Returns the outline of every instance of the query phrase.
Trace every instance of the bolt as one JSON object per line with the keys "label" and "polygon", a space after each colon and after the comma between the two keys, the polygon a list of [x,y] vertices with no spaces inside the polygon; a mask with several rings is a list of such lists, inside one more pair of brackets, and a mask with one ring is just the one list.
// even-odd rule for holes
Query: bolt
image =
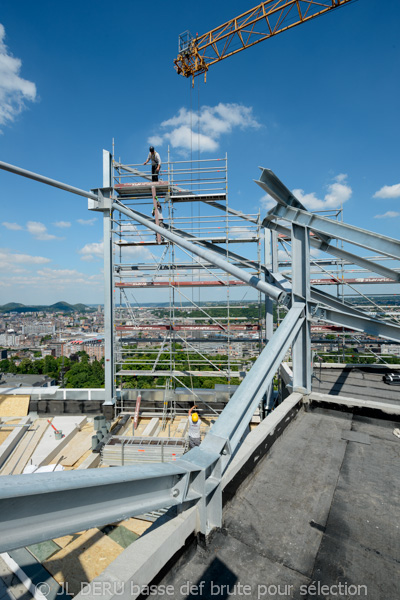
{"label": "bolt", "polygon": [[179,492],[180,493],[178,489],[174,489],[172,492],[173,497],[175,497],[179,496]]}

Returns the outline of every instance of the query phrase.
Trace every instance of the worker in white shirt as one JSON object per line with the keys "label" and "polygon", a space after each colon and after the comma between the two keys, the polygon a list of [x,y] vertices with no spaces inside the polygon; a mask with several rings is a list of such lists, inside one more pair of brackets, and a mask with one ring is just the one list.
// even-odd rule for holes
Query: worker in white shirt
{"label": "worker in white shirt", "polygon": [[201,428],[201,421],[197,412],[192,412],[198,407],[195,404],[189,411],[188,415],[189,425],[189,447],[190,449],[200,445],[201,441],[200,426]]}
{"label": "worker in white shirt", "polygon": [[152,181],[158,181],[158,178],[161,166],[161,159],[159,153],[155,151],[154,147],[150,146],[149,150],[149,154],[147,160],[142,164],[146,165],[151,159],[152,169]]}

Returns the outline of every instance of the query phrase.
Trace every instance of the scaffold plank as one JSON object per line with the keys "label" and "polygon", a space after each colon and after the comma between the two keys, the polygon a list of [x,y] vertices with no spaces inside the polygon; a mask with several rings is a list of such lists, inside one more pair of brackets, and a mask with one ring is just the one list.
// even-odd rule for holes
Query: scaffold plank
{"label": "scaffold plank", "polygon": [[198,281],[194,280],[188,281],[175,281],[149,281],[127,282],[117,282],[115,285],[116,288],[167,288],[171,286],[176,287],[217,287],[240,286],[246,286],[247,284],[239,280],[232,280],[226,282],[222,280],[208,281]]}
{"label": "scaffold plank", "polygon": [[[154,330],[169,331],[190,331],[194,330],[209,331],[228,331],[228,325],[224,326],[216,324],[211,325],[209,324],[190,324],[174,325],[166,323],[161,323],[159,324],[152,324],[126,325],[116,326],[116,331],[144,331],[148,330],[150,331]],[[244,331],[260,331],[260,325],[246,324],[235,324],[229,326],[229,330]]]}
{"label": "scaffold plank", "polygon": [[150,370],[121,370],[116,373],[116,375],[123,376],[137,376],[166,377],[172,375],[183,377],[187,376],[200,377],[239,377],[239,371],[235,372],[231,371],[230,376],[227,371],[199,371],[189,370],[185,371],[179,370],[158,370],[154,371]]}

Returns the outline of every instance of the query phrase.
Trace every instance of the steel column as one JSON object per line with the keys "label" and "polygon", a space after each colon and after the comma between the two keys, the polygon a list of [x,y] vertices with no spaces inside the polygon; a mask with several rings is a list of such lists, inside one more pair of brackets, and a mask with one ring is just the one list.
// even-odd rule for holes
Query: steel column
{"label": "steel column", "polygon": [[311,392],[311,333],[310,324],[308,320],[308,302],[310,298],[309,233],[307,228],[292,224],[292,263],[293,269],[292,292],[292,302],[304,302],[306,306],[306,317],[297,336],[292,348],[293,366],[293,391],[307,394]]}
{"label": "steel column", "polygon": [[[115,405],[115,399],[114,360],[114,278],[113,252],[113,216],[112,201],[106,197],[104,198],[103,223],[103,242],[104,264],[104,325],[105,347],[105,400],[104,405]],[[111,196],[112,181],[111,162],[111,154],[103,149],[103,182],[104,190],[108,189],[109,191],[107,195]]]}

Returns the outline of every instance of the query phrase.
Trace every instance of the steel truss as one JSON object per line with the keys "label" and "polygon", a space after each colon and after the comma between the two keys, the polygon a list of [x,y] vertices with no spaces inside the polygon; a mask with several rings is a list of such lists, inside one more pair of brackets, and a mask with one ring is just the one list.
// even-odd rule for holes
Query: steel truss
{"label": "steel truss", "polygon": [[[310,326],[313,321],[326,321],[394,340],[400,340],[400,327],[385,321],[371,318],[367,314],[337,299],[311,289],[309,275],[310,232],[330,245],[334,235],[340,239],[344,236],[352,241],[352,231],[357,243],[369,250],[373,249],[400,258],[400,242],[341,223],[330,224],[299,207],[293,209],[294,199],[290,205],[286,198],[279,196],[279,206],[272,210],[264,222],[266,229],[274,218],[284,218],[291,223],[293,280],[279,283],[281,278],[265,266],[266,279],[270,278],[274,283],[267,282],[230,263],[218,253],[166,228],[162,228],[126,206],[113,195],[113,189],[107,186],[89,193],[0,162],[2,168],[89,198],[89,209],[103,212],[105,240],[104,249],[106,270],[105,279],[106,367],[105,405],[116,402],[111,358],[113,353],[112,264],[111,226],[114,211],[119,211],[156,233],[261,291],[268,299],[285,303],[288,312],[280,325],[273,334],[267,327],[268,342],[246,377],[245,382],[238,387],[228,404],[201,444],[172,464],[156,464],[85,471],[74,471],[3,477],[0,492],[0,551],[5,551],[92,527],[100,526],[161,507],[179,505],[183,508],[196,505],[198,513],[197,530],[205,534],[222,524],[222,476],[246,433],[250,420],[261,400],[269,393],[274,375],[288,351],[292,348],[293,370],[292,389],[306,395],[311,393],[311,353]],[[279,182],[272,172],[264,173],[263,185],[268,186],[268,176]],[[276,261],[274,250],[266,263],[274,268]]]}

